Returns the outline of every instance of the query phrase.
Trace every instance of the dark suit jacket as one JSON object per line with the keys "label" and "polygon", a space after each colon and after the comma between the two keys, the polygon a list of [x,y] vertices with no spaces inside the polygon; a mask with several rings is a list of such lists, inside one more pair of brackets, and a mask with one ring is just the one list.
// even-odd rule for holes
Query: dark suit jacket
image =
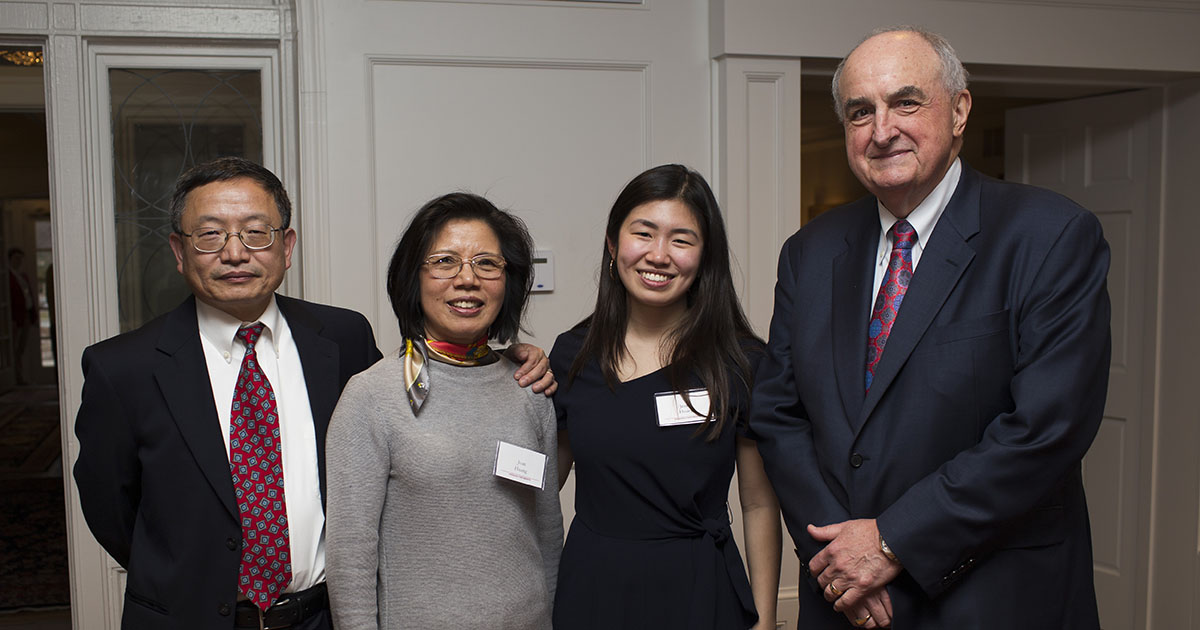
{"label": "dark suit jacket", "polygon": [[[232,480],[200,340],[194,296],[173,311],[140,328],[89,347],[83,355],[84,387],[75,429],[81,449],[74,470],[84,515],[96,539],[128,571],[122,628],[131,629],[199,629],[232,628],[242,534]],[[277,296],[277,305],[287,321],[299,351],[316,430],[317,454],[322,497],[325,491],[325,438],[330,417],[347,379],[381,358],[369,323],[357,312]]]}
{"label": "dark suit jacket", "polygon": [[[868,392],[864,393],[866,334],[872,301],[873,266],[880,230],[875,197],[865,198],[819,217],[787,241],[781,253],[768,353],[758,374],[751,425],[802,563],[823,547],[807,535],[804,526],[871,517],[906,569],[888,588],[894,607],[894,629],[1098,629],[1089,527],[1079,466],[1097,431],[1105,402],[1110,351],[1109,302],[1105,284],[1110,255],[1097,218],[1067,199],[1041,189],[985,178],[964,164],[961,178],[923,253]],[[800,628],[847,628],[848,624],[814,589],[800,588]]]}
{"label": "dark suit jacket", "polygon": [[[10,268],[9,273],[10,305],[11,320],[16,328],[34,324],[37,320],[37,313],[38,307],[36,294],[37,290],[36,284],[23,272],[16,271]],[[30,295],[29,299],[26,298],[26,290]],[[20,334],[24,334],[23,330]]]}

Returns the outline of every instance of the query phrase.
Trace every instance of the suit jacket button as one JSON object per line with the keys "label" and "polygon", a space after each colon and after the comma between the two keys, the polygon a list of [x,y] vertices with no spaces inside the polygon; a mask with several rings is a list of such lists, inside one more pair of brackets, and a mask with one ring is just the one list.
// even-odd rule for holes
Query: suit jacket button
{"label": "suit jacket button", "polygon": [[854,468],[860,468],[865,460],[862,455],[858,453],[853,453],[850,458],[850,465]]}
{"label": "suit jacket button", "polygon": [[231,612],[231,606],[227,603],[222,603],[218,609],[218,613],[222,616],[228,616]]}
{"label": "suit jacket button", "polygon": [[227,548],[232,551],[236,551],[238,548],[238,541],[231,537],[227,539],[226,544]]}

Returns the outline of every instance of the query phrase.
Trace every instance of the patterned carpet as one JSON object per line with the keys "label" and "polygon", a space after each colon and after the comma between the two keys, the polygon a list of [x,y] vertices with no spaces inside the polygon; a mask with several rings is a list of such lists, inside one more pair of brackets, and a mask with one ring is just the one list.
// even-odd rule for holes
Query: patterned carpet
{"label": "patterned carpet", "polygon": [[0,478],[11,478],[44,474],[61,454],[61,442],[57,404],[38,403],[33,405],[0,403]]}
{"label": "patterned carpet", "polygon": [[61,443],[56,392],[53,388],[22,388],[0,396],[0,612],[18,609],[66,606],[70,603],[63,480],[56,469],[60,466]]}
{"label": "patterned carpet", "polygon": [[69,605],[69,583],[62,478],[44,478],[0,481],[0,558],[4,559],[0,574],[0,610]]}

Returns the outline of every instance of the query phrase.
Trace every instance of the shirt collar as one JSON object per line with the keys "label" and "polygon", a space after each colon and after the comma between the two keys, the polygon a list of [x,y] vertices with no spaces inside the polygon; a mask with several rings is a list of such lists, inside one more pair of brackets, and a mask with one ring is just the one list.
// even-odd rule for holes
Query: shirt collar
{"label": "shirt collar", "polygon": [[[938,185],[906,218],[917,233],[918,243],[923,250],[926,246],[933,230],[957,186],[961,173],[960,159],[956,158]],[[882,233],[886,237],[887,231],[899,220],[885,208],[881,202],[877,201],[877,205]]]}
{"label": "shirt collar", "polygon": [[[198,326],[200,333],[206,340],[223,353],[232,353],[238,329],[256,322],[245,322],[198,299],[196,303]],[[274,342],[280,329],[281,314],[277,306],[275,297],[272,293],[269,303],[257,322],[264,324],[264,335],[271,339],[274,350],[278,356],[278,343]]]}

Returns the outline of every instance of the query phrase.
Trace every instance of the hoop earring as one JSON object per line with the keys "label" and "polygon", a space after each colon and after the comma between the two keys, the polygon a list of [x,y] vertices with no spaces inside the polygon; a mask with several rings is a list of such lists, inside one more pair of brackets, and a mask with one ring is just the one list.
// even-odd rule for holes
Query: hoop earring
{"label": "hoop earring", "polygon": [[610,278],[615,279],[614,262],[612,258],[610,258],[609,271]]}

